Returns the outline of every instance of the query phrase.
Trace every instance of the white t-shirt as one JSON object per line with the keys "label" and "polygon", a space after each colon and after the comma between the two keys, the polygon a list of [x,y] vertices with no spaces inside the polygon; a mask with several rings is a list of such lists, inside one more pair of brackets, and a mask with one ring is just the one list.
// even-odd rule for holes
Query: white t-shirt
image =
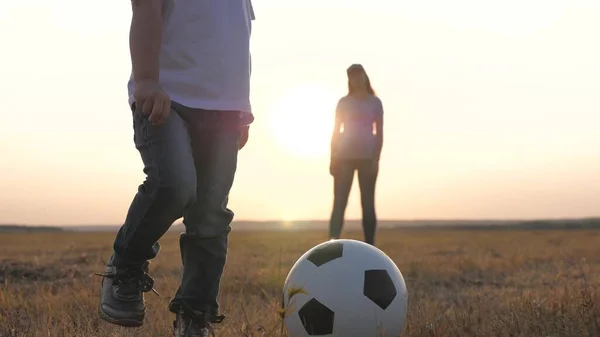
{"label": "white t-shirt", "polygon": [[[251,0],[164,0],[164,21],[160,59],[160,83],[173,101],[188,107],[210,110],[233,110],[245,112],[252,112],[249,99],[251,63],[250,56],[250,37],[254,15]],[[130,106],[133,102],[134,83],[131,76],[128,85]]]}

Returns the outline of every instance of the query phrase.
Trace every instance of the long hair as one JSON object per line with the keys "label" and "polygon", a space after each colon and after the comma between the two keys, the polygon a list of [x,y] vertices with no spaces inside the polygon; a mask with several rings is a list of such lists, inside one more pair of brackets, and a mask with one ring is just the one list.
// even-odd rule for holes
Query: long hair
{"label": "long hair", "polygon": [[370,79],[364,68],[361,64],[353,64],[347,69],[348,81],[348,95],[350,95],[356,91],[356,90],[352,85],[350,80],[350,76],[355,73],[363,73],[365,77],[365,86],[368,93],[374,96],[376,96],[376,94],[371,84]]}

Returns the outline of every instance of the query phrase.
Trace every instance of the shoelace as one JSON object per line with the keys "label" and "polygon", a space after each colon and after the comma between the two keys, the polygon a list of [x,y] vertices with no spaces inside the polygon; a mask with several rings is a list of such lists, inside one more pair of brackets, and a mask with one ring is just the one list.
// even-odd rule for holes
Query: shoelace
{"label": "shoelace", "polygon": [[116,278],[116,282],[121,285],[132,285],[136,287],[139,291],[144,292],[148,292],[153,291],[157,296],[161,296],[153,287],[154,283],[154,279],[144,271],[129,271],[129,270],[117,276],[116,274],[98,273],[94,274],[96,275],[105,278],[113,279],[114,282]]}

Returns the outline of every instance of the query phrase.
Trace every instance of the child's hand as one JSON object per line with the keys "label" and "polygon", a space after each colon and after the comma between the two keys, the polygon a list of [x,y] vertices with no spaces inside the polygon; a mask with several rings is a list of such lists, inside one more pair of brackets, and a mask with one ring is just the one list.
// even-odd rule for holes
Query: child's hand
{"label": "child's hand", "polygon": [[135,90],[134,95],[136,106],[136,110],[141,112],[142,116],[149,116],[149,120],[155,125],[159,125],[165,122],[170,115],[171,107],[171,101],[169,96],[163,89],[157,81],[140,81],[135,84]]}

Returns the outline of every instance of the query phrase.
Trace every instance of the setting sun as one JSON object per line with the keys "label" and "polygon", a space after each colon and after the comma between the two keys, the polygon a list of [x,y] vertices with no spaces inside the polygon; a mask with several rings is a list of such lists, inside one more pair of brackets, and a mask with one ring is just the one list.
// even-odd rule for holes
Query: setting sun
{"label": "setting sun", "polygon": [[299,87],[289,90],[274,102],[270,118],[270,127],[276,139],[278,145],[294,155],[313,157],[327,155],[329,151],[329,143],[334,121],[335,109],[338,99],[331,91],[322,88],[308,87]]}

